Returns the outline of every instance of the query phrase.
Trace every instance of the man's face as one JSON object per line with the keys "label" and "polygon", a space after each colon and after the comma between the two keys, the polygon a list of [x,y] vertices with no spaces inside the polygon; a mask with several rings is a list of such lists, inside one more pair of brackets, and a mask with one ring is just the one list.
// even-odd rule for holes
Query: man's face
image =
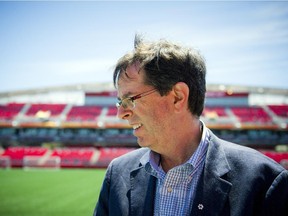
{"label": "man's face", "polygon": [[[134,101],[136,106],[133,108],[128,107],[124,109],[122,105],[118,109],[118,116],[119,118],[127,120],[133,128],[133,134],[137,137],[138,143],[141,147],[148,147],[157,152],[161,153],[167,147],[167,143],[170,137],[169,136],[171,128],[170,114],[172,110],[171,106],[168,99],[169,96],[161,96],[158,91],[156,91],[149,94]],[[117,83],[118,98],[122,100],[128,97],[131,97],[148,91],[155,88],[151,86],[145,85],[144,82],[145,71],[141,70],[139,72],[139,66],[135,65],[132,65],[127,68],[126,72],[122,72],[119,77]]]}

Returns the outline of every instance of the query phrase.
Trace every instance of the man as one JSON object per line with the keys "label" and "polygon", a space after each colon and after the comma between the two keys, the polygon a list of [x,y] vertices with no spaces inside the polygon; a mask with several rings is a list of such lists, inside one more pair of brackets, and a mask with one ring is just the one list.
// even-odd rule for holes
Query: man
{"label": "man", "polygon": [[152,42],[145,42],[136,39],[135,49],[121,58],[117,63],[114,73],[114,83],[118,93],[118,117],[128,121],[131,126],[139,144],[142,148],[120,157],[112,161],[108,168],[94,213],[98,216],[107,215],[115,216],[162,215],[168,216],[203,215],[207,216],[214,215],[224,216],[229,215],[239,216],[260,215],[288,215],[288,172],[278,164],[255,150],[221,140],[210,131],[200,119],[204,104],[206,85],[205,81],[206,69],[204,60],[197,51],[163,40]]}

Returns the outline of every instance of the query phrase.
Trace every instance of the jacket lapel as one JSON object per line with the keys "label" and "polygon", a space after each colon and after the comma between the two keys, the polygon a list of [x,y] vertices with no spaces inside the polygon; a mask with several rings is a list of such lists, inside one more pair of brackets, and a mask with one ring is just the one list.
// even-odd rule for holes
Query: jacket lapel
{"label": "jacket lapel", "polygon": [[224,211],[228,209],[224,207],[228,204],[227,200],[230,189],[232,184],[225,179],[227,174],[230,170],[230,168],[226,158],[225,153],[221,145],[219,140],[209,131],[211,135],[211,140],[210,140],[205,163],[204,170],[198,184],[192,210],[191,215],[226,215]]}
{"label": "jacket lapel", "polygon": [[155,192],[156,182],[156,178],[150,175],[145,171],[144,166],[141,166],[137,169],[132,171],[130,175],[131,188],[130,193],[130,215],[132,216],[149,215],[153,215],[154,209],[154,202]]}

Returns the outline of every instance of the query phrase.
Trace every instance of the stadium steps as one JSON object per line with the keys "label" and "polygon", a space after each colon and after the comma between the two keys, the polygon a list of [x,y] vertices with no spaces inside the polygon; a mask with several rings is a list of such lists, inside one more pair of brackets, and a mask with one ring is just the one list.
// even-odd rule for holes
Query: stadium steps
{"label": "stadium steps", "polygon": [[279,124],[279,127],[285,127],[288,122],[288,121],[283,118],[280,117],[275,114],[268,106],[264,105],[265,106],[262,106],[265,111],[278,126]]}
{"label": "stadium steps", "polygon": [[52,154],[52,152],[50,149],[48,150],[47,151],[43,156],[42,155],[39,161],[39,165],[41,165],[45,164],[45,162],[49,159]]}
{"label": "stadium steps", "polygon": [[95,150],[90,160],[90,164],[96,164],[96,163],[98,160],[100,156],[100,151],[99,151],[95,149]]}
{"label": "stadium steps", "polygon": [[272,119],[274,120],[277,119],[277,122],[279,118],[278,117],[273,111],[268,108],[269,107],[264,105],[260,107],[264,108],[263,109],[271,118]]}
{"label": "stadium steps", "polygon": [[[108,112],[109,111],[108,107],[103,107],[101,112],[99,116],[97,118],[98,120],[98,124],[101,126],[103,122],[105,122],[109,121]],[[114,117],[113,119],[115,119]]]}
{"label": "stadium steps", "polygon": [[25,115],[28,110],[30,109],[31,105],[30,103],[26,103],[18,114],[17,117],[21,117]]}
{"label": "stadium steps", "polygon": [[103,107],[101,114],[98,116],[101,118],[106,117],[106,116],[108,113],[108,108],[107,107]]}
{"label": "stadium steps", "polygon": [[229,107],[226,107],[225,110],[228,116],[232,121],[236,127],[240,126],[238,125],[241,124],[238,118],[237,117]]}
{"label": "stadium steps", "polygon": [[72,108],[74,106],[71,104],[67,104],[65,108],[63,110],[60,116],[61,120],[65,120],[67,117],[67,115]]}

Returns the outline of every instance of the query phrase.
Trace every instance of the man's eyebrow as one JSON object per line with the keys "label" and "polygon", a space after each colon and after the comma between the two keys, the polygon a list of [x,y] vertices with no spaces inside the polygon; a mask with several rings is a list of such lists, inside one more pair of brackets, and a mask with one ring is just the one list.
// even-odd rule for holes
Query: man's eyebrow
{"label": "man's eyebrow", "polygon": [[127,93],[123,95],[122,99],[118,96],[117,98],[118,100],[122,100],[123,99],[132,97],[133,93],[131,92],[127,92]]}

